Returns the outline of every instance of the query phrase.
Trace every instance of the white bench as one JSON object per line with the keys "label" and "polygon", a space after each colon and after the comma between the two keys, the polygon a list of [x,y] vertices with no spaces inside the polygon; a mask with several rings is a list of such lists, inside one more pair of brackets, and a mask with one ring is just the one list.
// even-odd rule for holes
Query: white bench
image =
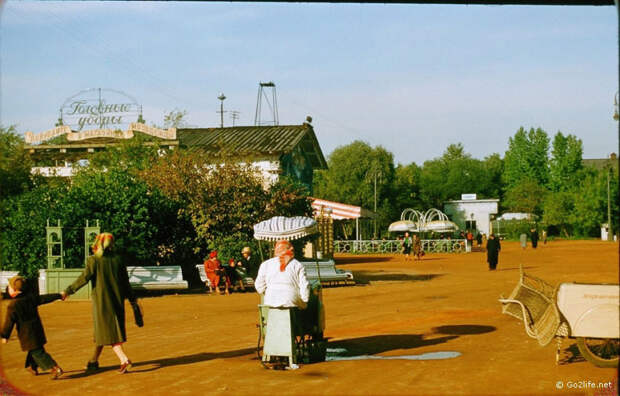
{"label": "white bench", "polygon": [[355,283],[352,271],[347,271],[336,268],[333,260],[317,262],[307,261],[302,262],[305,268],[307,277],[309,281],[319,280],[319,275],[322,284],[336,284],[345,283],[343,284]]}
{"label": "white bench", "polygon": [[183,280],[181,266],[127,266],[127,271],[132,289],[143,290],[155,290],[178,289],[188,289],[188,282]]}
{"label": "white bench", "polygon": [[3,293],[8,285],[8,280],[14,276],[18,275],[18,271],[0,271],[0,292],[2,292]]}
{"label": "white bench", "polygon": [[[206,275],[204,264],[196,264],[196,266],[195,266],[198,271],[201,281],[209,286],[210,282]],[[243,285],[245,288],[250,287],[254,288],[254,279],[248,276],[242,279]]]}

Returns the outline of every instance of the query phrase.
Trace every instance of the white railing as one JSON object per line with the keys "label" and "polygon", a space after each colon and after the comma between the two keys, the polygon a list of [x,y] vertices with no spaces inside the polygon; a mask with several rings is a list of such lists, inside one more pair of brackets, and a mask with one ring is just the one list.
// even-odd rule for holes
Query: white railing
{"label": "white railing", "polygon": [[[336,240],[334,243],[334,249],[335,253],[401,253],[402,241],[398,240]],[[426,253],[455,253],[466,252],[466,239],[434,239],[430,240],[422,239],[422,249]]]}

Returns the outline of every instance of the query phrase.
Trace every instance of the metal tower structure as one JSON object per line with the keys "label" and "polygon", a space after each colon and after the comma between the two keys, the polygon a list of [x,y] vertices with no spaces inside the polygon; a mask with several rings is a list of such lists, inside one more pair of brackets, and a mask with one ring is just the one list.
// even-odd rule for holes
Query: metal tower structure
{"label": "metal tower structure", "polygon": [[[259,82],[259,87],[258,91],[257,102],[254,125],[258,126],[263,125],[279,125],[277,102],[276,88],[275,83],[270,81],[265,83],[263,82]],[[269,114],[272,118],[269,120],[262,120],[262,104],[263,98],[268,106]],[[271,89],[271,101],[264,88]]]}

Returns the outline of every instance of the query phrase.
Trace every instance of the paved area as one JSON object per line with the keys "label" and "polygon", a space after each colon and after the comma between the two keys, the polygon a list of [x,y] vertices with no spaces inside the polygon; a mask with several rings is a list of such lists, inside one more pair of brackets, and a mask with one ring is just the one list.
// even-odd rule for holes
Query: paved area
{"label": "paved area", "polygon": [[573,339],[564,342],[564,362],[555,365],[555,342],[543,348],[526,335],[522,323],[500,312],[499,294],[508,295],[518,280],[520,262],[526,271],[553,284],[572,281],[617,283],[619,275],[618,244],[595,241],[555,241],[534,249],[521,250],[517,243],[503,243],[497,272],[488,272],[484,253],[456,254],[429,254],[420,262],[405,262],[401,256],[339,256],[337,261],[341,267],[353,271],[360,285],[323,289],[326,308],[326,335],[329,339],[329,348],[344,348],[356,355],[395,356],[457,351],[461,356],[440,360],[376,360],[332,361],[303,366],[297,371],[266,371],[256,360],[258,295],[252,293],[215,296],[197,293],[144,298],[145,327],[137,329],[129,316],[127,352],[134,363],[133,369],[126,375],[117,375],[118,361],[110,349],[103,350],[101,372],[86,376],[82,370],[92,350],[91,304],[87,301],[54,302],[40,308],[48,339],[47,349],[67,372],[60,380],[50,382],[49,375],[32,376],[23,369],[24,354],[14,334],[0,352],[3,376],[13,387],[0,388],[0,393],[46,395],[212,394],[371,395],[430,395],[434,394],[467,395],[566,395],[570,394],[603,395],[618,393],[595,387],[616,379],[617,370],[596,368],[579,356]]}

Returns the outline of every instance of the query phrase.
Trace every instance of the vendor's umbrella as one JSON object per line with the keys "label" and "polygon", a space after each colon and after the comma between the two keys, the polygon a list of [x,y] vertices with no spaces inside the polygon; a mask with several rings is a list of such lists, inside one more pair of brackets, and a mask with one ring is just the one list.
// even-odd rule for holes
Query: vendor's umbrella
{"label": "vendor's umbrella", "polygon": [[294,240],[318,233],[318,227],[316,221],[312,218],[300,216],[292,217],[277,216],[254,225],[254,238],[258,240],[278,241],[279,240]]}
{"label": "vendor's umbrella", "polygon": [[[260,241],[263,240],[271,241],[286,240],[294,240],[319,233],[317,222],[312,218],[301,216],[291,217],[277,216],[270,219],[266,220],[254,225],[254,238]],[[317,273],[320,282],[320,271],[318,261],[316,261]],[[260,250],[262,257],[262,248]]]}
{"label": "vendor's umbrella", "polygon": [[418,229],[417,224],[410,220],[402,220],[391,223],[388,229],[389,232],[414,232],[418,231]]}
{"label": "vendor's umbrella", "polygon": [[424,224],[423,229],[424,231],[443,232],[448,232],[455,231],[459,229],[455,223],[448,220],[435,220],[437,221],[432,221]]}

